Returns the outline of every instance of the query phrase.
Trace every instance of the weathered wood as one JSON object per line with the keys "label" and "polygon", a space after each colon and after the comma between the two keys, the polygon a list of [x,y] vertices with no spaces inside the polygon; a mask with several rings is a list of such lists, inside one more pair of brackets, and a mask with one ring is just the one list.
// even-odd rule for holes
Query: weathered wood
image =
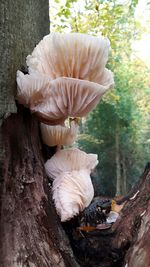
{"label": "weathered wood", "polygon": [[[122,210],[121,210],[119,219],[113,225],[110,229],[100,230],[95,230],[97,231],[87,233],[83,232],[82,234],[76,231],[75,232],[76,222],[74,221],[70,227],[68,231],[69,225],[67,225],[66,230],[70,236],[71,242],[75,255],[77,256],[82,267],[121,267],[125,266],[132,267],[150,267],[150,240],[149,236],[150,230],[150,225],[149,221],[150,215],[150,164],[149,164],[141,177],[139,181],[131,191],[127,197],[123,198],[126,202]],[[121,199],[119,202],[121,203]]]}
{"label": "weathered wood", "polygon": [[115,139],[116,155],[116,195],[121,195],[121,173],[120,158],[120,142],[119,127],[119,123],[118,123],[116,128]]}
{"label": "weathered wood", "polygon": [[17,110],[14,98],[16,91],[16,71],[25,65],[26,56],[31,53],[36,44],[49,32],[49,0],[34,0],[24,1],[20,0],[8,1],[0,0],[0,38],[1,42],[0,51],[1,64],[0,73],[0,123],[4,122],[2,128],[3,136],[0,132],[0,162],[3,167],[1,170],[0,189],[0,252],[0,266],[4,267],[23,266],[34,266],[38,267],[51,266],[77,266],[72,254],[68,241],[57,217],[52,203],[50,190],[43,166],[43,158],[39,136],[39,129],[38,124],[34,117],[30,115],[29,111],[20,107],[17,114],[10,114],[18,111]]}
{"label": "weathered wood", "polygon": [[6,267],[27,266],[45,267],[46,266],[53,267],[57,266],[62,267],[66,266],[69,267],[78,266],[69,247],[69,242],[59,221],[56,214],[51,197],[51,190],[44,170],[42,157],[38,123],[34,117],[30,115],[30,112],[26,109],[20,107],[18,114],[14,114],[5,120],[3,127],[3,133],[6,151],[6,158],[4,164],[4,178],[2,190],[1,204],[0,235],[0,249],[1,253],[0,262],[0,266]]}
{"label": "weathered wood", "polygon": [[113,239],[112,246],[121,251],[125,254],[125,253],[128,248],[128,252],[125,258],[125,262],[126,266],[131,267],[131,266],[138,267],[146,267],[150,266],[150,234],[149,236],[150,230],[150,225],[149,221],[150,215],[150,167],[148,164],[147,167],[139,181],[133,189],[131,193],[132,197],[127,202],[123,209],[121,213],[120,218],[114,225],[112,230],[115,232],[115,238]]}

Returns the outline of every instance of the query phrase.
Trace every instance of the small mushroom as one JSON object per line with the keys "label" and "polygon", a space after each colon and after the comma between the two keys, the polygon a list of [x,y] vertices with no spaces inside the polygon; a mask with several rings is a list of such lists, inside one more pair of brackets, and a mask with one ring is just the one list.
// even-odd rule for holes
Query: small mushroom
{"label": "small mushroom", "polygon": [[41,123],[40,128],[41,128],[42,138],[44,143],[49,146],[54,146],[69,145],[73,144],[77,136],[79,126],[78,125],[76,122],[76,120],[72,120],[70,123],[70,128],[65,126],[66,125],[60,125],[52,126]]}

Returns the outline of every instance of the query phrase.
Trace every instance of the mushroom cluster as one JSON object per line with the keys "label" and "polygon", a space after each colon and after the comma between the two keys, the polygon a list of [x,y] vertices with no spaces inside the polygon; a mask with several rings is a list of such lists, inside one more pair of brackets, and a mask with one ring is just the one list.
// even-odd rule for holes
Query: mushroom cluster
{"label": "mushroom cluster", "polygon": [[[103,94],[108,90],[114,86],[113,73],[105,67],[108,59],[109,46],[109,41],[103,37],[95,37],[84,34],[74,33],[69,34],[51,33],[43,38],[33,51],[27,58],[27,63],[29,74],[25,75],[21,71],[17,71],[17,101],[30,109],[37,117],[41,124],[40,124],[43,142],[49,146],[55,146],[70,145],[75,141],[78,131],[78,122],[77,118],[86,116],[99,102]],[[90,176],[91,171],[97,164],[97,156],[83,152],[76,149],[58,151],[45,165],[48,176],[54,179],[53,184],[53,197],[57,211],[60,216],[62,221],[68,220],[85,208],[91,202],[94,192]],[[72,118],[67,128],[65,123],[68,118]]]}

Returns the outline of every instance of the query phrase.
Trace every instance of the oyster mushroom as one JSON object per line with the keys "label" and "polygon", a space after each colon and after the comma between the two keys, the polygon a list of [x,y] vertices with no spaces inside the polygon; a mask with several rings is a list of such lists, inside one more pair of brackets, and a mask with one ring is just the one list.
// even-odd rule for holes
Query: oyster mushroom
{"label": "oyster mushroom", "polygon": [[105,38],[101,36],[99,37],[90,36],[85,34],[73,33],[69,34],[51,33],[43,38],[35,48],[32,53],[32,54],[27,57],[27,63],[30,75],[24,75],[19,72],[17,73],[18,93],[17,98],[19,102],[26,105],[38,116],[39,120],[47,124],[55,125],[62,124],[67,117],[84,117],[96,106],[104,93],[108,90],[113,87],[114,83],[112,72],[105,68],[108,57],[109,46],[109,41]]}
{"label": "oyster mushroom", "polygon": [[90,176],[91,171],[93,170],[98,163],[97,156],[96,154],[88,154],[76,148],[68,149],[58,151],[51,159],[46,162],[45,167],[47,174],[50,178],[54,179],[52,189],[53,193],[53,197],[56,209],[61,219],[61,221],[65,221],[70,219],[76,215],[81,211],[82,211],[89,205],[92,200],[94,195],[94,191]]}
{"label": "oyster mushroom", "polygon": [[35,113],[38,117],[40,121],[49,124],[60,124],[64,122],[67,117],[83,117],[87,115],[97,104],[101,98],[104,93],[112,86],[112,73],[106,69],[102,79],[102,84],[99,84],[85,80],[81,80],[72,78],[61,77],[54,80],[50,81],[49,76],[41,74],[35,73],[29,75],[25,75],[19,71],[17,73],[17,77],[18,91],[17,98],[19,102],[29,107],[31,111]]}
{"label": "oyster mushroom", "polygon": [[105,66],[107,62],[110,44],[108,39],[103,37],[101,35],[97,37],[79,33],[70,33],[66,34],[62,33],[51,33],[43,38],[35,48],[32,53],[32,54],[27,57],[27,64],[29,68],[29,73],[37,71],[41,73],[49,75],[52,80],[61,77],[69,77],[78,79],[92,81],[101,84],[102,75],[104,71]]}
{"label": "oyster mushroom", "polygon": [[61,218],[61,221],[66,221],[70,219],[76,215],[81,211],[82,211],[89,205],[92,200],[94,195],[94,191],[90,176],[87,170],[80,170],[80,171],[64,172],[58,177],[54,180],[53,185],[53,197],[55,205],[57,212]]}

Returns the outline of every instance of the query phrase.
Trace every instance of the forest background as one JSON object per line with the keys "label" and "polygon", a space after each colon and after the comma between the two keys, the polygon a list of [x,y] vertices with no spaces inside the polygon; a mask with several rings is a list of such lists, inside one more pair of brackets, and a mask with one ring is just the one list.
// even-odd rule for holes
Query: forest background
{"label": "forest background", "polygon": [[50,28],[51,32],[74,32],[85,33],[97,36],[101,34],[109,38],[111,47],[108,64],[109,69],[113,70],[115,82],[115,88],[106,94],[103,99],[99,104],[80,125],[80,132],[77,143],[80,148],[87,152],[98,154],[99,164],[92,177],[95,188],[95,195],[107,195],[111,196],[125,194],[129,191],[142,172],[145,165],[149,160],[150,148],[150,49],[148,52],[148,47],[150,47],[150,2],[133,0],[132,1],[118,0],[55,0],[50,3]]}

